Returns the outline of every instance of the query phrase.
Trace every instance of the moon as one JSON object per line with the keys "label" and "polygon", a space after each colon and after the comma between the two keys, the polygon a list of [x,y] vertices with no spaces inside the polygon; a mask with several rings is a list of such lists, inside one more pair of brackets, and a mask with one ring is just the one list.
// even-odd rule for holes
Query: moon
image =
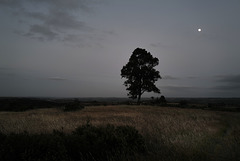
{"label": "moon", "polygon": [[200,28],[199,27],[198,32],[201,32],[203,30]]}

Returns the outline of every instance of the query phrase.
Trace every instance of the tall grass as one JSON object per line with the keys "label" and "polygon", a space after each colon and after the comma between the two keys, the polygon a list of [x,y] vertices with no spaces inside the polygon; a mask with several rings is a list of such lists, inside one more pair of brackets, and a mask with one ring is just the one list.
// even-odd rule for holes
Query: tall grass
{"label": "tall grass", "polygon": [[30,134],[26,132],[17,134],[4,134],[0,133],[0,160],[3,161],[58,161],[99,161],[114,160],[118,161],[129,159],[136,154],[140,154],[145,153],[145,144],[143,138],[134,127],[126,126],[120,126],[116,127],[112,125],[102,126],[97,127],[87,123],[87,124],[79,127],[70,134],[66,134],[61,131],[56,131],[55,129],[52,133],[46,134]]}
{"label": "tall grass", "polygon": [[137,160],[164,160],[168,161],[177,160],[240,160],[240,113],[222,112],[211,111],[196,109],[188,109],[169,107],[145,106],[132,106],[123,105],[119,106],[107,106],[87,107],[79,111],[71,112],[64,112],[59,109],[40,109],[22,112],[0,112],[0,132],[7,134],[12,132],[19,133],[26,131],[33,134],[46,133],[51,133],[54,129],[63,131],[65,133],[70,133],[80,126],[88,122],[96,126],[111,124],[116,126],[127,125],[135,127],[144,138],[148,153],[143,156],[135,156]]}

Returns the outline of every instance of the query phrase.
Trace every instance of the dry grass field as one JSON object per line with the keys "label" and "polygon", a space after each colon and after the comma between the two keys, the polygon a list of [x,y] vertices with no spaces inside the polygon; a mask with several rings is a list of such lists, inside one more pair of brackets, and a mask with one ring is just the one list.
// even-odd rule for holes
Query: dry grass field
{"label": "dry grass field", "polygon": [[21,112],[0,112],[0,132],[5,133],[20,133],[26,131],[30,133],[49,133],[54,130],[58,130],[69,133],[81,125],[85,124],[90,122],[94,126],[112,124],[117,126],[120,125],[127,125],[134,126],[143,136],[145,140],[148,153],[144,156],[136,156],[136,160],[240,160],[240,113],[212,111],[197,109],[190,109],[169,107],[143,106],[116,105],[118,106],[88,106],[81,110],[73,112],[64,112],[60,109],[38,109]]}

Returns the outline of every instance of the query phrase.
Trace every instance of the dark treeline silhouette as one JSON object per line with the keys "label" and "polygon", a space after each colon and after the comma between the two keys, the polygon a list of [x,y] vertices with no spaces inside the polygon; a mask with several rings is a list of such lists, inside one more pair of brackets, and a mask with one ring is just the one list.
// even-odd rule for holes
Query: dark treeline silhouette
{"label": "dark treeline silhouette", "polygon": [[46,108],[61,108],[65,111],[73,111],[75,110],[84,108],[81,101],[78,101],[78,99],[59,99],[41,98],[30,98],[12,97],[6,97],[4,98],[0,98],[0,111],[13,111],[17,112],[20,111],[24,111],[33,109]]}
{"label": "dark treeline silhouette", "polygon": [[59,103],[52,101],[47,100],[49,99],[33,98],[17,98],[12,97],[8,98],[0,98],[0,111],[23,111],[31,109],[42,108],[49,108],[58,106],[62,103],[57,102]]}
{"label": "dark treeline silhouette", "polygon": [[[96,106],[119,105],[135,105],[137,104],[134,100],[125,98],[29,98],[7,97],[0,97],[0,111],[13,111],[15,112],[41,108],[58,108],[64,111],[71,111],[80,110],[87,106]],[[170,97],[166,98],[163,96],[159,97],[152,97],[148,98],[144,97],[142,99],[141,104],[147,105],[162,106],[170,107],[191,108],[196,108],[208,110],[229,111],[237,112],[240,111],[240,98],[176,98]]]}

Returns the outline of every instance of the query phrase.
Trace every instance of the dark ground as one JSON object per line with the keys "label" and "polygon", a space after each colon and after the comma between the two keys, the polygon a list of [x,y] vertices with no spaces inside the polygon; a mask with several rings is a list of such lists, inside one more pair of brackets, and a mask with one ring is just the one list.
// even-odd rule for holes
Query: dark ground
{"label": "dark ground", "polygon": [[[131,104],[136,104],[136,102],[130,99],[126,98],[117,98],[113,97],[105,98],[97,97],[99,98],[43,98],[21,97],[0,97],[0,111],[24,111],[29,109],[44,108],[50,108],[63,107],[69,104],[74,102],[80,104],[84,106],[110,105]],[[157,98],[142,98],[142,104],[146,105],[171,106],[183,108],[199,108],[207,110],[218,110],[225,111],[240,112],[240,98],[166,98],[166,103],[161,101]]]}

